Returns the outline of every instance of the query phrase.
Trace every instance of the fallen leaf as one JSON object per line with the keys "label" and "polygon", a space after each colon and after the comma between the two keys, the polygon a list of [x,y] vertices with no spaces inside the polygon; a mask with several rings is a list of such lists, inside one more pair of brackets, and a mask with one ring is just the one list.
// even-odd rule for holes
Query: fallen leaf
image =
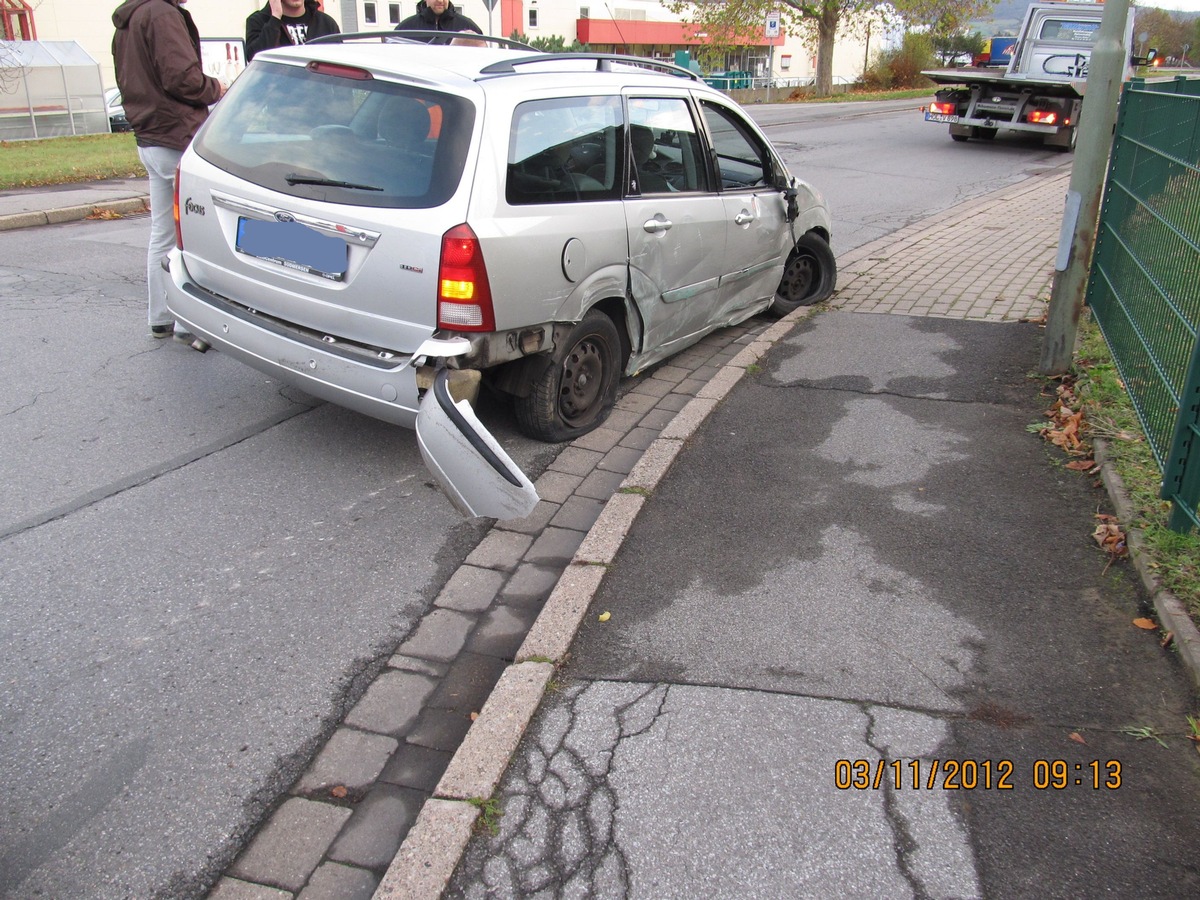
{"label": "fallen leaf", "polygon": [[1174,638],[1174,634],[1173,631],[1168,631],[1164,636],[1160,642],[1160,647],[1165,648],[1170,645]]}
{"label": "fallen leaf", "polygon": [[334,787],[330,790],[330,794],[334,797],[339,799],[346,797],[348,790],[345,786],[339,785]]}
{"label": "fallen leaf", "polygon": [[478,719],[480,714],[476,711],[472,711],[470,714],[470,720],[474,721]]}
{"label": "fallen leaf", "polygon": [[1155,630],[1159,627],[1153,620],[1143,617],[1132,620],[1135,626],[1144,630]]}
{"label": "fallen leaf", "polygon": [[1078,743],[1086,745],[1086,741],[1080,734],[1076,732],[1072,732],[1069,736],[1070,739]]}
{"label": "fallen leaf", "polygon": [[603,622],[607,622],[611,616],[611,612],[606,611],[598,615],[598,621]]}
{"label": "fallen leaf", "polygon": [[1095,466],[1095,461],[1092,459],[1084,459],[1082,460],[1075,460],[1067,463],[1065,467],[1070,470],[1083,471],[1087,471],[1091,469]]}

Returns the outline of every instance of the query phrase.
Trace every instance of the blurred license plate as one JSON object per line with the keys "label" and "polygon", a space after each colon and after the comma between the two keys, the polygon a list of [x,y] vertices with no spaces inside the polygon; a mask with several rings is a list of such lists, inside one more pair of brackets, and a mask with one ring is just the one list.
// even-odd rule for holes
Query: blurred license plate
{"label": "blurred license plate", "polygon": [[953,115],[926,112],[925,119],[927,121],[942,123],[955,124],[959,123],[959,116]]}
{"label": "blurred license plate", "polygon": [[343,280],[347,271],[348,248],[345,241],[321,234],[309,227],[297,222],[267,221],[242,217],[238,222],[236,248],[239,252],[304,273],[335,281]]}

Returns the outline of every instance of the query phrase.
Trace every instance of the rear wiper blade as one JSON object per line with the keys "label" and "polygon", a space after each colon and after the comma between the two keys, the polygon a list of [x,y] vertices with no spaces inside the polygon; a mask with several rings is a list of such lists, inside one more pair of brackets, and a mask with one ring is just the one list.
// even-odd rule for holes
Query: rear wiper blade
{"label": "rear wiper blade", "polygon": [[324,178],[305,176],[293,173],[285,176],[285,180],[291,187],[300,184],[307,185],[336,187],[355,190],[382,191],[382,187],[364,184],[360,184]]}

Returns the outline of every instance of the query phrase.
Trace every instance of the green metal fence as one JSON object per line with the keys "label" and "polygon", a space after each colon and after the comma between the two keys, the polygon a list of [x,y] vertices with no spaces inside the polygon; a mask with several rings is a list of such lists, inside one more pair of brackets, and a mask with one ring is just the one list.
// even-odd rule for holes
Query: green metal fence
{"label": "green metal fence", "polygon": [[1178,78],[1169,82],[1148,83],[1136,78],[1123,91],[1087,292],[1088,303],[1109,346],[1163,474],[1162,496],[1174,502],[1170,527],[1183,532],[1200,523],[1200,254],[1200,79]]}

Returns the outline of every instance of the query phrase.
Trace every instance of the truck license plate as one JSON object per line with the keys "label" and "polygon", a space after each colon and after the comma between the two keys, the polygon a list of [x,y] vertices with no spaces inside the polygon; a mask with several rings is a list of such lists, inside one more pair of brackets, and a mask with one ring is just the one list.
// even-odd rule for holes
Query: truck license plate
{"label": "truck license plate", "polygon": [[925,112],[925,121],[952,124],[957,124],[959,121],[959,116],[939,113]]}

